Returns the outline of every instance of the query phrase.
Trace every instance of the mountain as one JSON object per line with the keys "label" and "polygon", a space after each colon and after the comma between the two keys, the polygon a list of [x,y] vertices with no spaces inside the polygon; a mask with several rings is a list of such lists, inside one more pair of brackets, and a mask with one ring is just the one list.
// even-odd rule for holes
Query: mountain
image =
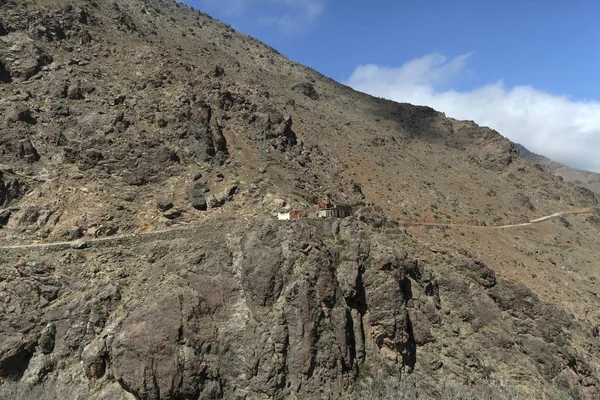
{"label": "mountain", "polygon": [[565,165],[551,160],[546,157],[531,152],[521,145],[516,144],[522,156],[532,162],[541,166],[548,173],[562,177],[565,181],[575,185],[584,187],[596,193],[600,193],[600,174],[588,171],[575,169],[569,167]]}
{"label": "mountain", "polygon": [[[0,1],[0,393],[0,398],[172,399],[345,398],[444,398],[600,398],[600,370],[598,273],[600,218],[592,191],[565,183],[519,156],[518,147],[497,132],[468,121],[458,121],[427,107],[400,104],[359,93],[284,57],[275,50],[198,11],[169,0],[118,0],[113,2],[48,0]],[[353,207],[354,217],[278,221],[278,211],[312,212],[326,204]]]}

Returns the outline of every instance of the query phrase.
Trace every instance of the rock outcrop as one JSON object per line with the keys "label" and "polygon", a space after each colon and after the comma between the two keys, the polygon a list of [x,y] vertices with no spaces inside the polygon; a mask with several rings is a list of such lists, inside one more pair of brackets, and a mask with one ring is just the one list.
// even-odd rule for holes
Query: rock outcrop
{"label": "rock outcrop", "polygon": [[[483,262],[459,256],[441,272],[433,272],[422,248],[402,245],[404,233],[396,241],[380,233],[371,233],[352,221],[297,221],[290,225],[255,219],[246,227],[237,223],[201,228],[191,237],[158,238],[139,246],[123,243],[119,252],[101,246],[27,255],[36,263],[16,264],[23,254],[16,249],[0,259],[4,266],[1,278],[3,319],[0,370],[2,379],[46,380],[56,385],[66,384],[59,365],[70,365],[93,382],[91,399],[113,382],[139,399],[267,397],[271,398],[341,396],[352,390],[353,382],[366,370],[383,367],[400,375],[417,377],[417,388],[439,387],[438,379],[476,381],[500,373],[517,361],[524,368],[538,366],[529,372],[541,384],[558,381],[592,399],[599,394],[592,366],[579,354],[565,330],[578,323],[565,313],[540,301],[527,287],[498,277]],[[81,298],[78,293],[87,276],[93,279]],[[89,265],[82,261],[93,256],[97,261]],[[24,335],[21,323],[26,323],[31,329]],[[18,319],[24,313],[31,315],[27,322]]]}
{"label": "rock outcrop", "polygon": [[189,138],[189,142],[190,150],[195,157],[201,162],[214,162],[218,165],[222,165],[228,154],[227,144],[222,132],[222,128],[218,125],[213,125],[212,120],[212,111],[210,106],[206,104],[200,104],[197,113],[192,119],[187,128],[187,134]]}

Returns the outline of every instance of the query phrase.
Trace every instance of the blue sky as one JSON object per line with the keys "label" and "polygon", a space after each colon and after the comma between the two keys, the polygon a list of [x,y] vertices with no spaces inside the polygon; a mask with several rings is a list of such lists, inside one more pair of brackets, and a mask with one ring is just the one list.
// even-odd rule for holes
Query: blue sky
{"label": "blue sky", "polygon": [[507,0],[499,1],[451,0],[387,1],[327,0],[186,0],[185,2],[276,48],[290,58],[309,66],[334,79],[365,92],[395,100],[428,105],[459,119],[471,119],[499,130],[503,134],[535,151],[572,166],[600,172],[600,93],[600,23],[600,1],[586,0]]}

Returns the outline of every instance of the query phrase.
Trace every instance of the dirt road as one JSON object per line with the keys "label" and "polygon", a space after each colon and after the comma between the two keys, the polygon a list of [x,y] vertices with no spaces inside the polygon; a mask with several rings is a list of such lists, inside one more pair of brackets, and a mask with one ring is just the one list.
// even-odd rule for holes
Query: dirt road
{"label": "dirt road", "polygon": [[[108,237],[87,239],[80,239],[72,241],[53,242],[47,243],[20,244],[5,246],[0,246],[0,250],[30,249],[51,248],[61,249],[66,248],[74,248],[83,247],[94,244],[116,242],[131,239],[151,238],[155,236],[159,237],[164,236],[164,239],[174,238],[181,234],[200,229],[200,226],[180,226],[167,229],[147,232],[117,235]],[[475,227],[491,229],[503,229],[507,228],[527,226],[540,223],[555,218],[566,215],[572,215],[596,212],[600,207],[594,207],[594,208],[556,213],[535,219],[525,223],[499,226],[482,226],[470,225],[448,224],[426,223],[408,223],[404,225],[415,226],[448,227]]]}

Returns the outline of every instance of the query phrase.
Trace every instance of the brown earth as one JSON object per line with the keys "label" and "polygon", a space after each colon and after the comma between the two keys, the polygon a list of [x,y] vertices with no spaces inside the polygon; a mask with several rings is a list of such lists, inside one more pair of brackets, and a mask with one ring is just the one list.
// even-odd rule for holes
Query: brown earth
{"label": "brown earth", "polygon": [[543,156],[529,151],[524,147],[517,144],[521,155],[525,158],[533,163],[538,165],[551,174],[562,177],[567,182],[575,185],[584,187],[596,193],[596,194],[600,193],[600,174],[589,171],[575,169],[554,161]]}
{"label": "brown earth", "polygon": [[[567,215],[525,227],[491,228],[595,206],[594,194],[549,174],[519,156],[517,147],[498,133],[467,121],[455,121],[432,109],[373,98],[332,81],[200,12],[167,0],[121,0],[111,3],[54,0],[0,1],[0,272],[0,397],[30,396],[40,386],[49,394],[71,389],[69,397],[98,399],[325,398],[361,396],[366,382],[402,381],[410,395],[437,398],[450,386],[469,390],[482,385],[500,395],[510,388],[513,397],[599,399],[600,364],[598,294],[599,214]],[[356,217],[342,220],[275,221],[281,209],[311,210],[325,202],[355,207]],[[58,246],[21,246],[65,241]],[[410,222],[433,223],[438,226],[412,226]]]}

